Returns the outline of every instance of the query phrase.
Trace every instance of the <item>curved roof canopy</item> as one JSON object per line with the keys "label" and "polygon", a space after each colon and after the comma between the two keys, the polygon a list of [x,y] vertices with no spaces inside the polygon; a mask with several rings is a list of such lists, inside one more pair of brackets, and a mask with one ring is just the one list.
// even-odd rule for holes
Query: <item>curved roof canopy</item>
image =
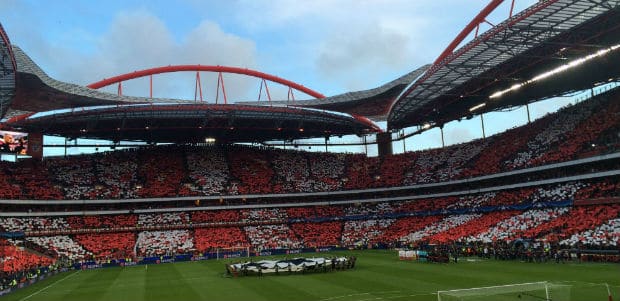
{"label": "curved roof canopy", "polygon": [[188,143],[205,142],[205,138],[212,138],[222,142],[262,142],[268,140],[283,140],[353,134],[361,135],[381,131],[376,125],[365,118],[342,113],[319,110],[288,107],[274,107],[239,105],[235,104],[175,103],[153,103],[149,104],[129,104],[85,107],[27,114],[11,118],[7,123],[17,130],[29,132],[38,132],[72,138],[80,138],[103,139],[115,141],[132,141]]}
{"label": "curved roof canopy", "polygon": [[[365,116],[374,120],[378,120],[382,121],[386,120],[390,107],[393,102],[409,84],[423,74],[432,65],[428,64],[418,68],[413,71],[383,85],[376,88],[366,90],[354,91],[332,96],[296,102],[286,101],[276,101],[272,103],[284,105],[291,105],[342,112],[356,115]],[[259,104],[256,102],[246,102],[248,103]]]}
{"label": "curved roof canopy", "polygon": [[[51,78],[46,74],[18,47],[13,47],[17,63],[17,77],[16,96],[6,117],[4,125],[16,130],[75,138],[85,138],[135,141],[184,143],[189,142],[204,142],[204,138],[213,138],[225,142],[260,142],[268,140],[282,140],[355,134],[359,135],[381,131],[378,126],[366,118],[349,114],[316,109],[281,106],[226,104],[213,104],[173,99],[153,99],[142,97],[124,96],[99,91],[78,85],[62,82]],[[237,72],[246,74],[252,70],[245,69],[223,70],[230,67],[216,66],[220,72]],[[167,72],[167,68],[145,70],[145,72]],[[256,76],[264,76],[263,72],[249,75]],[[101,83],[102,85],[117,78],[113,78]],[[135,76],[134,73],[123,76]],[[285,79],[275,78],[281,82]]]}
{"label": "curved roof canopy", "polygon": [[507,108],[591,87],[596,83],[620,76],[619,60],[616,53],[590,62],[572,72],[549,78],[500,97],[490,97],[498,92],[527,81],[539,75],[569,62],[620,43],[620,25],[619,0],[592,1],[584,0],[547,0],[538,2],[520,13],[497,25],[436,63],[421,77],[415,81],[393,104],[388,117],[388,127],[392,129],[428,123],[438,125],[476,113]]}
{"label": "curved roof canopy", "polygon": [[11,104],[15,95],[15,89],[16,91],[15,83],[17,68],[14,55],[12,49],[9,39],[1,25],[0,26],[0,117],[3,116]]}

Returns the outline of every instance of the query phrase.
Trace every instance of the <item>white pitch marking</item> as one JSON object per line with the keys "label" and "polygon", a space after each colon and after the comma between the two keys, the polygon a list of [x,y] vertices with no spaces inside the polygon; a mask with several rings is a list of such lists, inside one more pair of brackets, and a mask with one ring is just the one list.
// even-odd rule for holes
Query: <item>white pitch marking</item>
{"label": "white pitch marking", "polygon": [[19,300],[19,301],[23,301],[28,299],[33,296],[34,296],[47,289],[60,282],[78,274],[82,271],[80,270],[75,273],[68,275],[63,278],[58,280],[51,284],[29,295]]}

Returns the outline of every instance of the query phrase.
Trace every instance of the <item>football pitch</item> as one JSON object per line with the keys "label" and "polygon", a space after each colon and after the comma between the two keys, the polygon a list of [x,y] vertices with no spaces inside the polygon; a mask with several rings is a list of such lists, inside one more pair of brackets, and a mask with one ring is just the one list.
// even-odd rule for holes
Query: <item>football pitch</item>
{"label": "football pitch", "polygon": [[[354,269],[330,272],[314,272],[305,274],[252,276],[232,278],[225,275],[225,260],[214,260],[173,263],[156,265],[108,268],[66,272],[0,298],[0,300],[32,301],[77,300],[297,300],[331,301],[412,300],[437,300],[436,291],[542,281],[560,282],[571,285],[570,300],[608,300],[607,287],[603,284],[608,282],[614,300],[620,300],[620,265],[599,263],[527,263],[516,261],[501,261],[464,258],[457,263],[443,264],[400,261],[395,251],[383,251],[371,250],[365,251],[301,254],[305,257],[321,257],[337,255],[356,255],[358,259]],[[518,294],[513,300],[531,300]],[[272,259],[277,257],[256,257],[252,260]]]}

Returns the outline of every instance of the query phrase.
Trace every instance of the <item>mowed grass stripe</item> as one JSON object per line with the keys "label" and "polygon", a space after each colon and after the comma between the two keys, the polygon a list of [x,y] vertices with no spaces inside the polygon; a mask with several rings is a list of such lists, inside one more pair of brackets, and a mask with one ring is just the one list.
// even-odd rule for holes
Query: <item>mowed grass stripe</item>
{"label": "mowed grass stripe", "polygon": [[88,298],[88,300],[98,300],[100,296],[101,296],[112,288],[113,280],[116,279],[121,271],[115,268],[116,269],[107,269],[99,271],[82,271],[78,278],[69,280],[75,284],[71,289],[66,291],[64,295],[58,300],[84,300]]}
{"label": "mowed grass stripe", "polygon": [[[565,281],[573,283],[572,300],[607,300],[605,282],[612,286],[614,300],[620,300],[620,264],[608,264],[575,263],[567,264],[546,263],[542,264],[511,261],[479,260],[472,261],[462,260],[457,264],[441,264],[399,261],[395,252],[371,250],[335,253],[305,254],[304,257],[343,255],[356,255],[358,259],[356,268],[351,270],[288,275],[272,275],[231,278],[225,277],[224,260],[215,260],[156,265],[142,266],[81,271],[65,281],[57,281],[71,274],[61,274],[30,287],[1,298],[0,301],[9,300],[17,301],[32,294],[27,301],[52,300],[205,300],[313,300],[317,301],[424,300],[437,300],[436,291],[462,288],[499,285],[545,280],[558,282]],[[256,261],[268,258],[251,258]]]}
{"label": "mowed grass stripe", "polygon": [[120,271],[117,278],[112,282],[111,281],[109,290],[103,292],[98,300],[144,300],[144,291],[146,272],[144,266],[132,266],[130,267],[126,267],[112,268]]}
{"label": "mowed grass stripe", "polygon": [[146,284],[144,287],[144,300],[179,300],[180,296],[182,296],[183,300],[199,300],[200,297],[196,290],[182,275],[177,268],[193,268],[185,263],[181,263],[179,264],[171,264],[149,265],[146,274]]}

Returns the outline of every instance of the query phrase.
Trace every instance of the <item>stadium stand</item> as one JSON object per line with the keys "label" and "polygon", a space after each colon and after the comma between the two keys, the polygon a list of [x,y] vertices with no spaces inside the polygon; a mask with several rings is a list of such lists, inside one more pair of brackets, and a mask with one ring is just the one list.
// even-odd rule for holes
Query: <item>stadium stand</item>
{"label": "stadium stand", "polygon": [[620,141],[616,131],[620,109],[617,92],[613,91],[586,101],[570,106],[531,123],[487,138],[443,148],[387,156],[383,159],[356,154],[309,153],[295,150],[281,150],[243,146],[211,146],[197,147],[173,146],[153,147],[141,150],[124,150],[98,154],[49,159],[42,163],[31,161],[16,163],[1,163],[0,172],[6,176],[1,179],[7,189],[2,192],[5,199],[123,199],[130,198],[280,193],[335,191],[345,189],[362,189],[443,182],[594,156],[615,151]]}
{"label": "stadium stand", "polygon": [[579,233],[573,234],[570,238],[560,241],[560,245],[571,246],[580,245],[594,247],[617,246],[620,241],[620,218],[617,218],[609,220],[600,226],[593,229],[586,230]]}
{"label": "stadium stand", "polygon": [[498,223],[498,221],[504,220],[518,213],[514,211],[496,211],[481,216],[477,218],[464,223],[426,238],[429,243],[436,244],[451,244],[460,239],[466,237],[475,236],[487,230]]}
{"label": "stadium stand", "polygon": [[364,220],[349,221],[345,222],[342,237],[342,244],[346,246],[351,246],[360,247],[365,245],[374,244],[386,228],[387,228],[395,221],[392,219],[368,219]]}
{"label": "stadium stand", "polygon": [[[617,175],[585,177],[590,174],[618,169],[618,163],[575,164],[570,166],[487,180],[477,178],[573,160],[617,153],[620,139],[617,134],[619,106],[615,92],[567,108],[526,125],[488,138],[442,148],[371,159],[359,154],[314,153],[243,146],[168,146],[50,159],[40,162],[0,163],[0,183],[6,187],[0,194],[1,199],[84,200],[83,206],[88,206],[89,200],[107,200],[87,207],[57,205],[46,207],[32,207],[34,215],[46,210],[91,209],[105,214],[63,213],[59,216],[0,216],[0,230],[25,234],[25,240],[1,240],[2,268],[4,274],[50,264],[59,259],[100,260],[214,251],[226,248],[250,247],[253,252],[275,249],[319,248],[329,246],[354,248],[406,246],[415,247],[430,244],[463,244],[476,246],[467,254],[482,254],[480,245],[497,247],[499,258],[515,258],[508,251],[510,242],[520,239],[532,240],[537,248],[550,243],[555,247],[617,248],[620,243],[620,183]],[[190,201],[117,203],[112,200],[188,196]],[[268,198],[249,201],[243,196],[233,200],[231,195],[282,193],[282,197]],[[378,189],[429,183],[414,192]],[[284,193],[310,193],[315,192],[339,192],[343,195],[288,195]],[[348,189],[370,189],[367,194],[345,194]],[[6,207],[12,210],[21,210],[18,202]],[[106,213],[105,210],[121,210],[125,213]],[[462,185],[453,180],[473,181]],[[215,196],[202,201],[199,196]],[[134,207],[143,211],[135,214]]]}
{"label": "stadium stand", "polygon": [[239,211],[233,210],[221,210],[217,211],[199,211],[191,213],[191,221],[194,223],[228,223],[237,222],[240,220]]}
{"label": "stadium stand", "polygon": [[223,149],[216,147],[205,149],[189,149],[186,153],[186,160],[189,174],[188,175],[194,184],[192,190],[199,192],[205,195],[216,195],[225,192],[229,179],[229,171],[228,166]]}
{"label": "stadium stand", "polygon": [[540,209],[529,210],[519,214],[510,217],[500,221],[485,231],[481,233],[464,238],[470,242],[474,241],[491,242],[499,240],[509,241],[519,237],[530,228],[538,226],[568,212],[567,208]]}
{"label": "stadium stand", "polygon": [[338,246],[341,244],[342,228],[342,223],[338,222],[325,222],[321,223],[296,223],[291,225],[291,228],[296,236],[300,238],[300,242],[303,247],[310,248],[314,248],[328,246]]}
{"label": "stadium stand", "polygon": [[254,250],[275,249],[297,249],[301,247],[301,244],[294,232],[286,225],[280,224],[276,225],[270,225],[248,226],[244,227],[244,230]]}
{"label": "stadium stand", "polygon": [[132,257],[135,255],[134,248],[136,244],[136,237],[134,233],[130,232],[122,232],[118,233],[108,233],[102,234],[98,233],[80,234],[74,236],[73,239],[82,246],[89,252],[92,253],[94,258],[99,259],[114,259]]}
{"label": "stadium stand", "polygon": [[144,231],[139,233],[137,239],[135,246],[137,256],[159,256],[180,253],[178,254],[188,253],[194,250],[193,234],[186,230],[171,230],[169,231]]}
{"label": "stadium stand", "polygon": [[70,237],[66,235],[55,235],[53,236],[40,236],[28,237],[27,240],[33,243],[46,249],[54,252],[57,257],[63,257],[68,258],[72,260],[78,260],[83,259],[88,257],[92,257],[92,253],[85,250],[83,246],[78,243]]}
{"label": "stadium stand", "polygon": [[53,260],[48,257],[35,254],[20,247],[14,245],[9,241],[0,238],[0,274],[9,275],[18,272],[52,264]]}
{"label": "stadium stand", "polygon": [[213,252],[218,249],[225,248],[242,247],[246,247],[250,245],[246,236],[240,227],[217,227],[215,228],[199,228],[194,231],[195,239],[195,248],[200,252]]}

